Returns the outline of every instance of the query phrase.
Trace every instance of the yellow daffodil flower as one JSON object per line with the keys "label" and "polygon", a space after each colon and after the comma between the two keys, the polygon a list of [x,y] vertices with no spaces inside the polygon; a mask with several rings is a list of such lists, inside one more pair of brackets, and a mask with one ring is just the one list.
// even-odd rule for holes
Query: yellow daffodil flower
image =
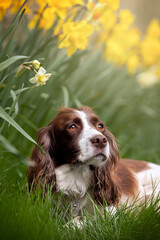
{"label": "yellow daffodil flower", "polygon": [[[12,5],[10,11],[12,14],[16,13],[20,7],[21,7],[24,2],[24,0],[14,0],[13,2],[12,0]],[[27,14],[31,13],[31,9],[27,6],[29,5],[32,6],[30,5],[34,2],[30,1],[31,2],[27,1],[29,2],[25,5],[25,13],[27,13]]]}
{"label": "yellow daffodil flower", "polygon": [[135,21],[135,16],[128,10],[121,10],[119,14],[119,16],[120,24],[124,26],[123,27],[127,28],[129,26]]}
{"label": "yellow daffodil flower", "polygon": [[[105,30],[108,32],[113,29],[116,23],[117,19],[115,12],[111,9],[107,9],[102,15],[100,18],[100,21]],[[109,22],[108,20],[109,18]]]}
{"label": "yellow daffodil flower", "polygon": [[1,0],[0,3],[0,22],[2,20],[4,16],[6,11],[10,6],[12,4],[12,0],[7,0],[9,1],[3,0]]}
{"label": "yellow daffodil flower", "polygon": [[138,55],[134,49],[132,52],[130,52],[127,58],[126,64],[128,71],[130,74],[134,74],[137,68],[140,67],[141,63],[140,65],[140,60]]}
{"label": "yellow daffodil flower", "polygon": [[38,27],[43,29],[45,30],[49,30],[53,25],[57,17],[56,16],[55,12],[53,8],[46,8],[41,15],[41,16],[40,20],[39,25]]}
{"label": "yellow daffodil flower", "polygon": [[51,75],[50,73],[46,74],[46,70],[42,67],[40,67],[36,75],[34,76],[36,77],[31,78],[29,81],[34,84],[36,84],[36,86],[45,85],[48,80],[49,79]]}
{"label": "yellow daffodil flower", "polygon": [[143,63],[145,67],[149,67],[153,65],[159,60],[160,52],[160,39],[149,35],[147,35],[141,43],[140,48],[140,52],[142,59]]}
{"label": "yellow daffodil flower", "polygon": [[118,10],[120,4],[120,0],[98,0],[98,2],[102,4],[106,3],[107,6],[111,8],[115,11]]}
{"label": "yellow daffodil flower", "polygon": [[147,34],[148,34],[155,37],[160,37],[160,25],[158,20],[157,19],[153,19],[150,23],[147,30]]}
{"label": "yellow daffodil flower", "polygon": [[60,48],[66,47],[67,51],[67,55],[70,56],[78,49],[82,49],[82,50],[86,49],[86,48],[88,44],[88,37],[92,34],[93,30],[93,26],[91,24],[87,24],[85,20],[80,21],[82,22],[69,22],[64,24],[63,27],[63,33],[60,38],[62,40],[59,45],[59,49]]}

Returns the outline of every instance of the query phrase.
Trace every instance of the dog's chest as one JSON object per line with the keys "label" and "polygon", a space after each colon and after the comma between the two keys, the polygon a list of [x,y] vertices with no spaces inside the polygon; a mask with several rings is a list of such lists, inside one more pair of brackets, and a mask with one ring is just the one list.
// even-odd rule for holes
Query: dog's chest
{"label": "dog's chest", "polygon": [[77,166],[66,164],[56,168],[55,172],[56,174],[56,185],[57,191],[61,192],[65,195],[77,198],[83,198],[85,194],[86,194],[92,183],[93,179],[93,171],[90,170],[89,165],[88,167],[81,165]]}
{"label": "dog's chest", "polygon": [[67,205],[68,206],[70,210],[69,209],[70,214],[72,211],[72,216],[76,217],[80,214],[80,210],[85,208],[86,207],[91,204],[91,202],[87,196],[92,195],[92,187],[91,189],[93,178],[93,171],[90,170],[89,167],[79,166],[71,166],[67,164],[56,168],[55,172],[56,174],[56,187],[57,191],[62,193],[64,197],[63,200],[63,205]]}

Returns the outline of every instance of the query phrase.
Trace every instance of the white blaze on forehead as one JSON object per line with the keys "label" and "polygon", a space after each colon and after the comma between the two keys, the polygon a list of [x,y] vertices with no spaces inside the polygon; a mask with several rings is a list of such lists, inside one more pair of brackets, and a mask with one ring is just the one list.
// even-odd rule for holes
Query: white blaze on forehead
{"label": "white blaze on forehead", "polygon": [[87,118],[87,114],[85,112],[81,111],[77,111],[78,115],[79,116],[81,120],[83,125],[82,134],[82,138],[86,136],[89,136],[91,138],[96,135],[102,135],[102,133],[101,133],[93,127],[92,127]]}
{"label": "white blaze on forehead", "polygon": [[[85,112],[81,111],[76,111],[78,117],[81,119],[82,123],[82,131],[80,135],[79,143],[80,151],[80,155],[79,160],[83,162],[91,158],[94,154],[95,148],[91,142],[90,139],[97,135],[103,135],[102,133],[97,130],[93,127],[92,128],[91,124],[87,118],[87,114]],[[107,159],[109,156],[109,144],[107,144],[106,149],[106,153]]]}

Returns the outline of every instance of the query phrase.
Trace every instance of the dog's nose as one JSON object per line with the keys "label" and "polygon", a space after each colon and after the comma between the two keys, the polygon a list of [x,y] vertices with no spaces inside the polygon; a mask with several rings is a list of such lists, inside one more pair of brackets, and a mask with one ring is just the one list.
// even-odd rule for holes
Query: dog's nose
{"label": "dog's nose", "polygon": [[107,138],[105,136],[101,135],[97,135],[92,138],[90,140],[93,145],[98,148],[104,148],[107,144]]}

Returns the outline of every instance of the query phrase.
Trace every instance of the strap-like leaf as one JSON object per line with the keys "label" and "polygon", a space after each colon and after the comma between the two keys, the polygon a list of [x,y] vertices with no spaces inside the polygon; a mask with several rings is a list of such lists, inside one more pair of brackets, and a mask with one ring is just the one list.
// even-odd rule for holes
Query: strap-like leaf
{"label": "strap-like leaf", "polygon": [[0,135],[0,141],[3,147],[8,151],[16,155],[20,155],[20,153],[17,148],[10,143],[4,136]]}
{"label": "strap-like leaf", "polygon": [[44,150],[39,146],[33,138],[18,125],[9,115],[1,106],[0,108],[0,118],[4,119],[6,121],[15,128],[24,136],[30,141],[36,145],[38,146],[43,153],[44,154],[45,154]]}
{"label": "strap-like leaf", "polygon": [[29,58],[26,56],[15,56],[13,57],[12,57],[6,60],[1,63],[0,64],[0,71],[2,71],[18,60],[26,58]]}

